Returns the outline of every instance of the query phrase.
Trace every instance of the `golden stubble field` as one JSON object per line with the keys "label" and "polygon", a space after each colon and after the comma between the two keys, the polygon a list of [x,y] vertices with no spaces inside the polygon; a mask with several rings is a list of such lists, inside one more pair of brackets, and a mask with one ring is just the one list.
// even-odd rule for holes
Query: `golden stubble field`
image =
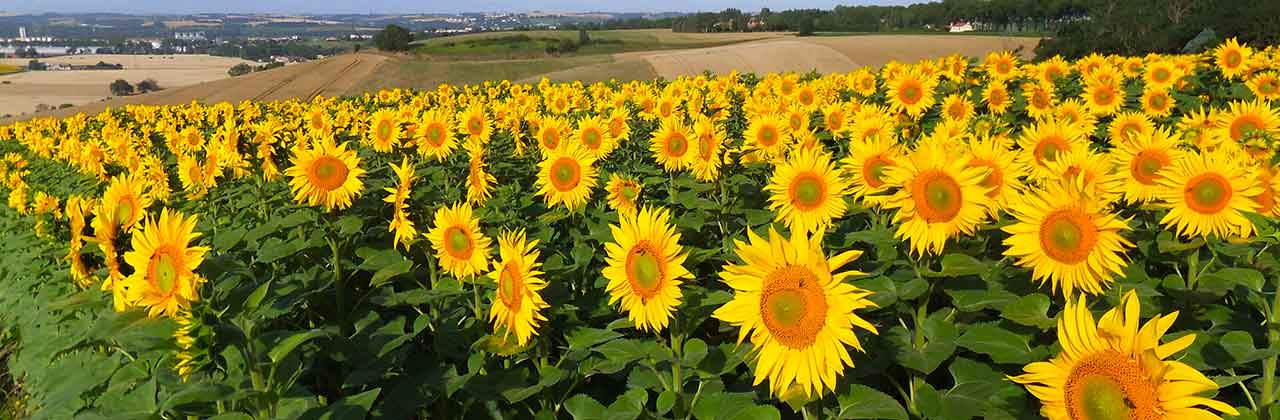
{"label": "golden stubble field", "polygon": [[[0,76],[0,115],[8,114],[17,115],[33,113],[38,104],[46,104],[54,107],[64,104],[79,105],[99,101],[111,95],[108,86],[114,80],[123,79],[135,84],[148,78],[156,80],[163,88],[175,88],[228,77],[227,70],[238,63],[252,63],[235,58],[200,55],[82,55],[45,58],[40,61],[53,64],[91,65],[101,61],[125,66],[124,70],[34,71]],[[0,64],[25,66],[30,59],[1,59]]]}

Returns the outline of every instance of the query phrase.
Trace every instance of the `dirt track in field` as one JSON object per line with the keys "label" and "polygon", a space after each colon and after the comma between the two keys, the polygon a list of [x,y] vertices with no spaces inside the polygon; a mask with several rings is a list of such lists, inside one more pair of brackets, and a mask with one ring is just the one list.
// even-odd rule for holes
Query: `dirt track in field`
{"label": "dirt track in field", "polygon": [[848,72],[863,66],[878,67],[893,60],[909,62],[955,54],[980,57],[991,51],[1016,50],[1027,59],[1040,39],[1021,37],[943,35],[860,35],[835,37],[777,38],[723,46],[675,51],[618,54],[615,58],[619,61],[642,59],[650,63],[657,75],[668,78],[702,73],[707,70],[717,74],[725,74],[731,71],[762,73],[790,71]]}

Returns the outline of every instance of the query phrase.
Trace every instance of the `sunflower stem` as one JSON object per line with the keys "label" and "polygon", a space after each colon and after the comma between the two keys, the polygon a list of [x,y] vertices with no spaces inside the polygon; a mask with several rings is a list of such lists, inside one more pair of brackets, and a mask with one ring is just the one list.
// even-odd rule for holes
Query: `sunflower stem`
{"label": "sunflower stem", "polygon": [[678,320],[673,319],[670,330],[671,336],[670,343],[674,357],[672,361],[672,391],[676,394],[675,413],[675,418],[684,418],[684,403],[683,386],[681,366],[682,356],[682,337],[677,331],[679,323]]}
{"label": "sunflower stem", "polygon": [[[1272,356],[1265,359],[1263,363],[1263,379],[1261,401],[1261,406],[1264,410],[1270,407],[1276,400],[1275,383],[1278,360],[1278,356]],[[1269,346],[1275,346],[1280,343],[1280,329],[1277,328],[1277,323],[1280,323],[1280,282],[1278,282],[1276,287],[1274,299],[1268,319],[1267,332]]]}
{"label": "sunflower stem", "polygon": [[346,311],[347,300],[345,283],[343,280],[340,263],[340,248],[335,239],[330,236],[327,240],[330,246],[332,253],[332,261],[336,299],[337,315],[341,331],[344,337],[349,337],[354,327],[348,321]]}

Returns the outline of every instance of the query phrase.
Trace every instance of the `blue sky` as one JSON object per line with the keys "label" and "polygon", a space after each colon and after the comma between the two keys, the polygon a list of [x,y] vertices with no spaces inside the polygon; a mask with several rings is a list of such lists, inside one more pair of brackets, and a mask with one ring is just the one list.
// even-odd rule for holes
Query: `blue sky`
{"label": "blue sky", "polygon": [[182,0],[0,0],[0,12],[21,12],[25,13],[56,12],[178,13],[215,12],[240,13],[411,13],[514,11],[609,11],[616,12],[715,11],[730,7],[754,12],[765,6],[775,10],[802,8],[829,9],[836,5],[905,4],[921,2],[910,0],[814,0],[763,1],[755,0],[655,0],[636,1],[600,0],[393,0],[207,0],[202,1]]}

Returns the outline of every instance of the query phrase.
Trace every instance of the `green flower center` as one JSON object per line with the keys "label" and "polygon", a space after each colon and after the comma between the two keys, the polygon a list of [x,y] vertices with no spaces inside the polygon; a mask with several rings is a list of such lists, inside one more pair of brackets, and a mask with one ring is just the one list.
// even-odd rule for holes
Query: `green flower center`
{"label": "green flower center", "polygon": [[445,235],[446,245],[450,253],[461,258],[469,257],[471,249],[471,240],[464,230],[458,227],[452,227],[447,230]]}
{"label": "green flower center", "polygon": [[1109,378],[1097,376],[1085,378],[1082,387],[1082,404],[1088,420],[1129,420],[1132,408],[1131,404],[1127,399],[1121,386]]}
{"label": "green flower center", "polygon": [[797,177],[791,185],[793,205],[802,210],[812,210],[822,205],[826,187],[823,180],[813,173],[806,173]]}

